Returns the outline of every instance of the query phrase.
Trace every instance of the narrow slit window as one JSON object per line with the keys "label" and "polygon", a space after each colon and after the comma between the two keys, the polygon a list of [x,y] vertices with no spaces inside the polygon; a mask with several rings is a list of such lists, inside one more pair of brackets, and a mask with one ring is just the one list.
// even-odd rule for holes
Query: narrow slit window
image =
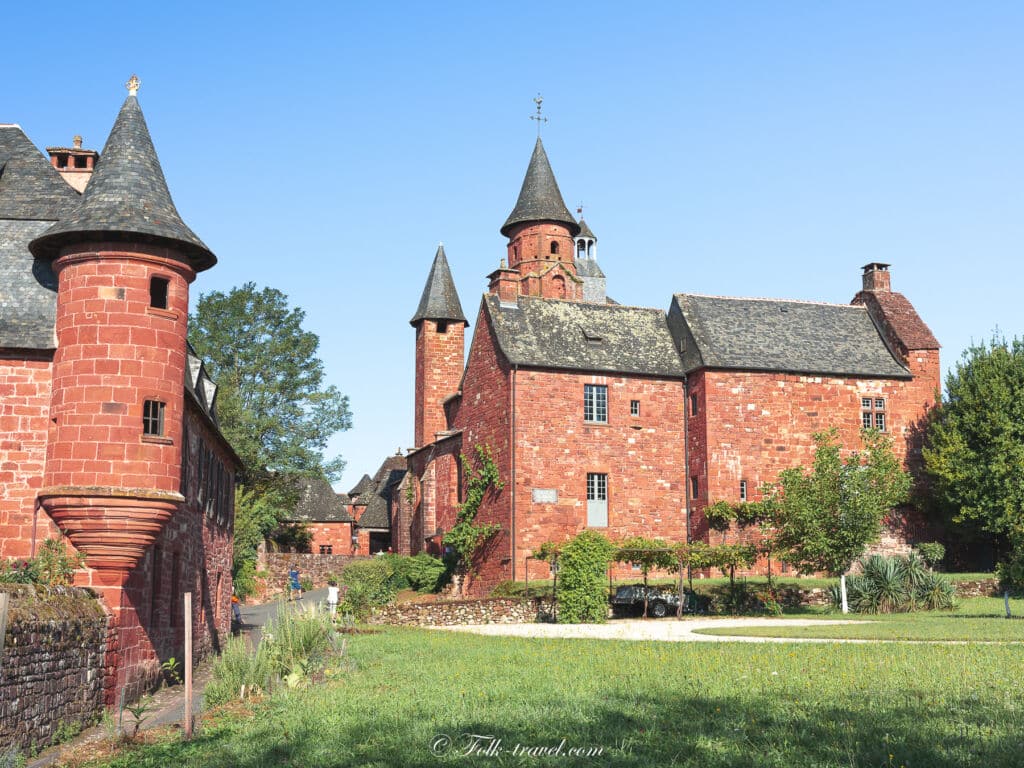
{"label": "narrow slit window", "polygon": [[150,307],[160,309],[168,309],[168,301],[169,279],[160,277],[152,277],[150,281]]}
{"label": "narrow slit window", "polygon": [[691,476],[691,497],[695,499],[699,498],[699,484],[697,476]]}
{"label": "narrow slit window", "polygon": [[698,413],[698,399],[697,395],[691,395],[690,399],[691,409],[691,415],[695,417]]}
{"label": "narrow slit window", "polygon": [[557,241],[552,241],[550,244],[550,253],[556,256],[559,252],[559,245]]}
{"label": "narrow slit window", "polygon": [[640,400],[630,400],[630,410],[631,416],[636,417],[640,416]]}
{"label": "narrow slit window", "polygon": [[148,400],[144,402],[143,421],[143,434],[150,436],[164,436],[165,409],[165,403],[154,400]]}
{"label": "narrow slit window", "polygon": [[741,480],[739,486],[739,491],[740,501],[743,502],[747,501],[747,480]]}

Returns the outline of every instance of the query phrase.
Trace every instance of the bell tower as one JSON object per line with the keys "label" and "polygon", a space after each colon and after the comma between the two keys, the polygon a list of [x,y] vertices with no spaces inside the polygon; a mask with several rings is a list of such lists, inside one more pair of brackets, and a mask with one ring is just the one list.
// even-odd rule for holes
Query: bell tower
{"label": "bell tower", "polygon": [[439,245],[416,312],[410,322],[416,331],[415,365],[415,447],[419,448],[434,441],[437,434],[448,429],[443,402],[458,390],[464,367],[464,335],[468,322],[465,318],[449,267],[443,245]]}

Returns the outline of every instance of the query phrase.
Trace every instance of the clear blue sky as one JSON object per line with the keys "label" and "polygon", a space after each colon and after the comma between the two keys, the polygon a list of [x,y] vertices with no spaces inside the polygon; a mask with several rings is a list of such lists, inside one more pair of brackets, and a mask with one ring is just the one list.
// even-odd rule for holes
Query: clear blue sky
{"label": "clear blue sky", "polygon": [[859,287],[861,264],[892,262],[894,288],[908,295],[943,346],[944,368],[997,327],[1008,335],[1021,334],[1024,230],[1024,5],[1017,3],[857,2],[441,3],[265,2],[11,4],[4,12],[4,67],[0,122],[19,122],[37,145],[68,144],[75,132],[99,150],[126,93],[122,85],[133,71],[142,79],[140,98],[178,209],[221,260],[194,285],[193,291],[227,290],[248,280],[280,289],[307,312],[306,327],[319,334],[329,380],[350,396],[356,427],[331,443],[350,462],[338,489],[346,490],[396,448],[412,445],[413,331],[409,325],[437,244],[444,242],[465,310],[474,325],[485,278],[505,252],[499,228],[514,205],[535,138],[532,98],[541,91],[548,118],[543,139],[567,204],[584,203],[611,296],[622,303],[667,308],[673,291],[847,302]]}

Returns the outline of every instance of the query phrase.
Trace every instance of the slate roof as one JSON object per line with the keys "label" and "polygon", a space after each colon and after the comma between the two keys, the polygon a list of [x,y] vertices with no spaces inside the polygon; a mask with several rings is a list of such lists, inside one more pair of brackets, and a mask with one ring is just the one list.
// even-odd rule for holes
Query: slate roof
{"label": "slate roof", "polygon": [[507,236],[511,228],[518,223],[537,221],[553,221],[566,224],[574,236],[581,228],[565,205],[542,143],[538,136],[516,205],[500,231]]}
{"label": "slate roof", "polygon": [[579,229],[578,236],[583,237],[589,238],[595,240],[597,239],[583,218],[581,217],[578,223]]}
{"label": "slate roof", "polygon": [[439,245],[416,312],[410,322],[413,326],[422,319],[459,321],[467,324],[449,267],[443,245]]}
{"label": "slate roof", "polygon": [[576,268],[577,275],[582,278],[605,278],[605,275],[599,266],[596,259],[588,258],[579,258],[574,261]]}
{"label": "slate roof", "polygon": [[682,358],[687,372],[700,368],[759,370],[799,373],[908,379],[912,376],[892,355],[864,306],[843,305],[768,299],[733,298],[676,293],[669,313],[669,324],[675,337],[677,348],[682,344]]}
{"label": "slate roof", "polygon": [[359,503],[355,497],[358,497],[370,490],[374,487],[372,480],[368,474],[364,474],[354,487],[349,492],[349,496],[352,497],[355,503]]}
{"label": "slate roof", "polygon": [[632,307],[609,304],[594,304],[519,296],[515,304],[502,304],[494,294],[483,296],[483,306],[502,352],[510,363],[525,366],[614,373],[631,373],[681,379],[684,374],[679,356],[675,350],[664,312],[657,309]]}
{"label": "slate roof", "polygon": [[198,406],[219,428],[219,423],[216,411],[216,399],[218,388],[208,374],[203,361],[198,355],[191,343],[187,341],[187,361],[184,385],[185,391],[191,395]]}
{"label": "slate roof", "polygon": [[326,479],[321,477],[303,477],[296,480],[299,487],[299,498],[295,509],[289,518],[290,522],[353,522],[353,518],[348,512],[345,506],[345,502],[335,493]]}
{"label": "slate roof", "polygon": [[48,260],[34,259],[28,249],[28,243],[47,229],[62,215],[73,209],[80,195],[72,189],[31,142],[18,125],[0,125],[0,347],[24,349],[49,350],[56,348],[55,325],[57,280]]}
{"label": "slate roof", "polygon": [[182,220],[172,200],[143,115],[136,96],[130,94],[123,104],[80,203],[74,210],[29,245],[34,255],[42,257],[54,258],[62,245],[93,239],[149,242],[169,246],[182,252],[196,271],[206,269],[216,264],[216,257]]}
{"label": "slate roof", "polygon": [[[373,490],[364,495],[369,497],[366,503],[366,509],[360,517],[357,524],[358,528],[390,529],[391,525],[390,512],[390,499],[392,491],[402,480],[407,472],[407,458],[402,455],[394,455],[385,460],[373,478],[374,486]],[[358,503],[363,503],[362,497]]]}

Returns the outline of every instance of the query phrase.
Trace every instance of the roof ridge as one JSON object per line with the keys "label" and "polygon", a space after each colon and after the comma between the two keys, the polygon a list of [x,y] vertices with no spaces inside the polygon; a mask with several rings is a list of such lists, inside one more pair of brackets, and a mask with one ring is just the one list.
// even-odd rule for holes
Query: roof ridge
{"label": "roof ridge", "polygon": [[862,305],[857,305],[845,303],[826,302],[801,299],[790,299],[767,297],[728,296],[712,294],[688,293],[677,293],[673,296],[687,296],[699,298],[707,298],[742,301],[759,301],[781,303],[802,304],[816,306],[823,306],[858,309],[862,309]]}
{"label": "roof ridge", "polygon": [[[606,303],[590,302],[585,302],[577,300],[535,296],[521,295],[518,298],[548,302],[557,302],[586,307],[593,307],[617,309],[648,310],[646,311],[658,312],[665,316],[665,311],[657,307],[649,307],[637,305],[627,305],[619,303],[610,304]],[[485,296],[495,295],[488,292],[483,294]]]}

